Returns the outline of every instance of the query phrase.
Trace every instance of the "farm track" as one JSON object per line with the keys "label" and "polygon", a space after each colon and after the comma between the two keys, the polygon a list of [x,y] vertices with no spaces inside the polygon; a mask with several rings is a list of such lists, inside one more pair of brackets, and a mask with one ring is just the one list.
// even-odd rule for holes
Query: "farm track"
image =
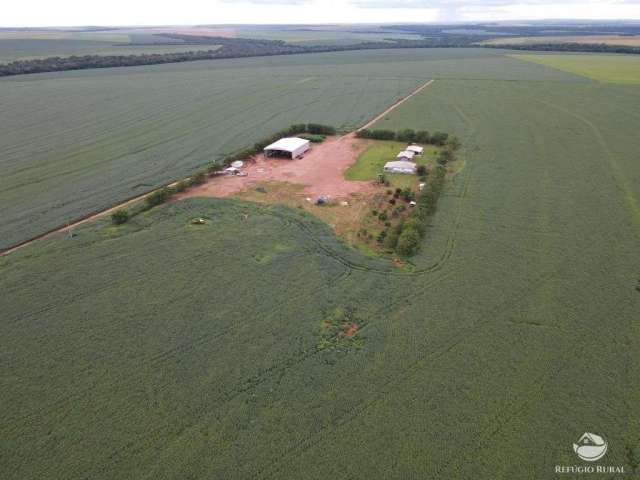
{"label": "farm track", "polygon": [[539,99],[538,102],[572,117],[584,124],[592,131],[611,168],[611,177],[614,183],[623,196],[631,215],[637,236],[640,237],[640,204],[625,180],[624,175],[613,153],[607,143],[599,127],[584,116],[555,104],[550,103]]}

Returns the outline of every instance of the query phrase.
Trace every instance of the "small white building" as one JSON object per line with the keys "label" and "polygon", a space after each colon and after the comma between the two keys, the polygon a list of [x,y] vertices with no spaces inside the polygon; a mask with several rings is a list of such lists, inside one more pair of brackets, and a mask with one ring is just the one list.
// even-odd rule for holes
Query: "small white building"
{"label": "small white building", "polygon": [[395,173],[416,174],[416,164],[409,161],[402,160],[398,161],[387,162],[384,167],[384,172],[389,173]]}
{"label": "small white building", "polygon": [[288,138],[283,138],[265,148],[264,151],[266,157],[282,157],[294,159],[302,157],[310,148],[310,142],[309,140],[296,137],[292,137]]}
{"label": "small white building", "polygon": [[422,155],[424,151],[424,148],[420,146],[416,145],[411,145],[406,148],[406,151],[408,151],[412,152],[416,155]]}
{"label": "small white building", "polygon": [[401,161],[411,161],[415,155],[415,153],[411,151],[406,150],[401,152],[397,155],[397,159]]}

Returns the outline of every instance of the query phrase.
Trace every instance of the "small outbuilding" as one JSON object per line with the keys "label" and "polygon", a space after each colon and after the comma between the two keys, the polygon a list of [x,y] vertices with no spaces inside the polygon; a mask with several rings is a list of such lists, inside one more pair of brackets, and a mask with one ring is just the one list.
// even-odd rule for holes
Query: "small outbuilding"
{"label": "small outbuilding", "polygon": [[281,139],[265,148],[264,151],[266,157],[281,157],[294,159],[302,157],[310,148],[310,140],[294,137]]}
{"label": "small outbuilding", "polygon": [[397,161],[387,162],[384,167],[384,171],[387,173],[395,173],[416,174],[416,164],[412,162],[408,161],[400,160],[402,161]]}
{"label": "small outbuilding", "polygon": [[397,159],[401,161],[411,161],[415,155],[415,153],[411,151],[407,150],[401,152],[397,155]]}
{"label": "small outbuilding", "polygon": [[416,155],[422,155],[424,152],[424,148],[420,146],[416,145],[411,145],[406,148],[406,151],[408,151],[412,152]]}

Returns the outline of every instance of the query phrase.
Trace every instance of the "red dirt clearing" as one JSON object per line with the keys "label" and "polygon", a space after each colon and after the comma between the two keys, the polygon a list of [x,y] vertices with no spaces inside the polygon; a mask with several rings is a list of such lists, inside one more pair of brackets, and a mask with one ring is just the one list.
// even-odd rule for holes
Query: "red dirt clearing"
{"label": "red dirt clearing", "polygon": [[183,194],[177,195],[177,199],[206,196],[225,197],[238,193],[258,184],[273,181],[282,181],[305,186],[304,193],[314,198],[323,195],[332,199],[345,198],[354,193],[369,192],[375,190],[371,182],[344,180],[344,171],[356,162],[358,157],[372,142],[356,138],[353,134],[340,137],[330,137],[321,144],[312,144],[312,148],[300,159],[292,160],[277,158],[266,158],[262,154],[247,162],[241,170],[249,174],[245,177],[233,176],[219,176],[209,179],[205,184],[191,189]]}

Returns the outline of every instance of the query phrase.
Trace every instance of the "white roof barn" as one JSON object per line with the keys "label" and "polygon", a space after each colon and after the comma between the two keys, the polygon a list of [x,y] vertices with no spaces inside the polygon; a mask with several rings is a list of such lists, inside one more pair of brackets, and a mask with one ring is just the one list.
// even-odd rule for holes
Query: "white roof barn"
{"label": "white roof barn", "polygon": [[412,160],[415,155],[415,153],[411,151],[406,150],[401,152],[397,155],[398,160],[399,159],[401,159]]}
{"label": "white roof barn", "polygon": [[403,173],[412,174],[416,173],[416,166],[413,162],[407,161],[393,161],[391,162],[387,162],[384,167],[384,171],[388,173]]}
{"label": "white roof barn", "polygon": [[424,148],[420,146],[416,145],[411,145],[406,148],[406,151],[408,151],[412,152],[417,155],[422,155],[424,151]]}
{"label": "white roof barn", "polygon": [[294,159],[302,156],[310,147],[310,141],[305,139],[294,137],[283,138],[265,148],[264,150],[266,157],[278,156],[282,156]]}

